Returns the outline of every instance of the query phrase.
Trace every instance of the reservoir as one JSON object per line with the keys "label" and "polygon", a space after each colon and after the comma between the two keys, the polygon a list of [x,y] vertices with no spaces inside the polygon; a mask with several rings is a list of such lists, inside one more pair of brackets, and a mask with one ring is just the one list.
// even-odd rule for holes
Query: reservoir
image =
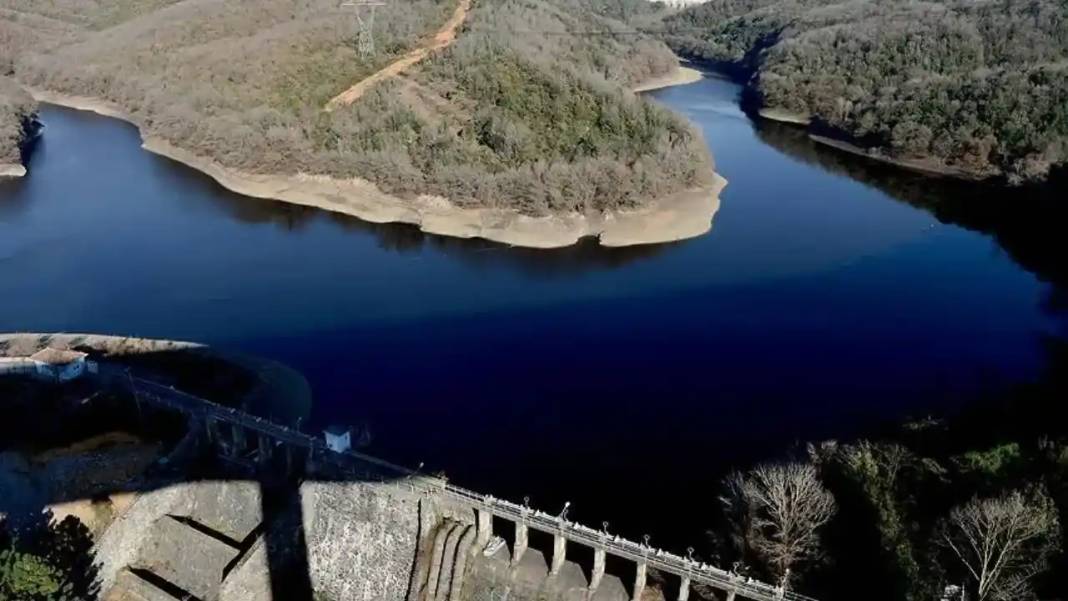
{"label": "reservoir", "polygon": [[306,374],[316,396],[312,425],[367,423],[373,438],[368,451],[397,462],[444,473],[459,484],[555,512],[570,500],[574,519],[679,548],[702,542],[701,523],[726,468],[780,456],[807,441],[853,436],[881,423],[949,411],[1042,375],[1049,362],[1049,342],[1064,333],[1065,278],[1052,190],[968,186],[899,172],[818,147],[791,126],[752,122],[738,107],[739,86],[711,76],[697,83],[650,94],[699,125],[728,184],[709,235],[669,245],[608,250],[589,243],[550,252],[430,236],[408,226],[376,225],[326,212],[230,194],[197,172],[141,150],[137,130],[124,122],[47,105],[41,112],[46,128],[22,180],[0,182],[0,331],[97,332],[198,341],[281,360]]}

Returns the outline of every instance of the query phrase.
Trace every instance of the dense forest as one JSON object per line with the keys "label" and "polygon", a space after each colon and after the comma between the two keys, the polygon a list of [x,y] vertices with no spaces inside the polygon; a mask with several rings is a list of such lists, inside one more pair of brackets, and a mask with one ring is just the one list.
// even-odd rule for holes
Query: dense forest
{"label": "dense forest", "polygon": [[664,43],[643,35],[622,37],[575,35],[620,26],[591,0],[482,0],[475,2],[455,44],[402,74],[377,85],[352,105],[324,112],[328,100],[426,40],[456,8],[455,0],[413,0],[380,6],[375,18],[375,55],[357,53],[355,20],[332,0],[263,0],[251,11],[245,4],[215,0],[0,0],[0,64],[26,85],[55,92],[99,98],[120,105],[153,135],[231,168],[254,173],[285,174],[305,173],[365,178],[395,194],[434,193],[466,206],[510,208],[537,215],[558,211],[596,211],[635,206],[648,199],[694,186],[710,174],[709,159],[700,136],[682,119],[629,93],[631,84],[676,69],[677,62]]}
{"label": "dense forest", "polygon": [[21,162],[22,150],[30,137],[35,133],[36,127],[35,117],[36,109],[36,104],[30,96],[15,83],[8,78],[0,75],[0,166],[17,164]]}
{"label": "dense forest", "polygon": [[812,121],[812,131],[846,140],[882,156],[972,177],[1002,176],[1013,182],[1044,179],[1054,167],[1068,162],[1068,9],[1060,0],[961,0],[940,2],[801,0],[716,0],[669,15],[664,22],[664,38],[678,52],[717,63],[746,80],[751,102]]}

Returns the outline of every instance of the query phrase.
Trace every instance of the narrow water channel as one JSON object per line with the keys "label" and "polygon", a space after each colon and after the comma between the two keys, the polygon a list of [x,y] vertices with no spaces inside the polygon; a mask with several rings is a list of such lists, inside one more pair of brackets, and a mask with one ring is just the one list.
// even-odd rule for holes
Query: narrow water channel
{"label": "narrow water channel", "polygon": [[1062,245],[1042,213],[1050,202],[1039,190],[1004,191],[955,185],[881,168],[813,146],[797,129],[753,122],[738,109],[736,84],[712,77],[698,83],[652,93],[653,98],[690,117],[702,130],[729,185],[709,235],[672,245],[610,250],[591,243],[556,251],[533,251],[424,235],[411,227],[373,225],[339,215],[234,195],[197,173],[141,150],[136,130],[122,122],[56,107],[44,107],[45,132],[23,180],[0,182],[0,331],[85,331],[196,340],[283,360],[306,373],[316,394],[314,424],[367,422],[373,435],[371,451],[396,461],[446,472],[454,482],[552,510],[571,500],[573,518],[679,547],[698,542],[716,480],[728,466],[779,455],[797,441],[848,436],[873,423],[950,409],[1040,374],[1047,361],[1044,341],[1063,332],[1064,275],[1053,259]]}

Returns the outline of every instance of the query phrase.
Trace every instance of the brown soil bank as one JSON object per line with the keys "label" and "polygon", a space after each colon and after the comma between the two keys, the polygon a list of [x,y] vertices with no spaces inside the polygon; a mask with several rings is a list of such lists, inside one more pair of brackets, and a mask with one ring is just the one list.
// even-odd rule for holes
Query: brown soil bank
{"label": "brown soil bank", "polygon": [[[552,248],[572,245],[586,237],[597,237],[602,245],[614,247],[670,242],[696,237],[708,232],[719,206],[719,194],[728,182],[716,173],[710,172],[701,185],[654,200],[638,209],[594,214],[569,213],[542,217],[529,216],[515,210],[466,208],[458,206],[441,196],[423,195],[407,199],[385,193],[372,183],[359,178],[343,179],[311,174],[281,175],[256,174],[228,168],[210,159],[181,149],[160,137],[144,137],[143,148],[207,174],[227,189],[248,196],[283,201],[338,212],[376,223],[396,222],[414,224],[427,233],[465,238],[480,238],[512,245],[535,248]],[[38,101],[89,111],[139,124],[118,106],[97,99],[57,94],[41,90],[30,90]],[[677,81],[689,84],[694,79],[687,73]]]}

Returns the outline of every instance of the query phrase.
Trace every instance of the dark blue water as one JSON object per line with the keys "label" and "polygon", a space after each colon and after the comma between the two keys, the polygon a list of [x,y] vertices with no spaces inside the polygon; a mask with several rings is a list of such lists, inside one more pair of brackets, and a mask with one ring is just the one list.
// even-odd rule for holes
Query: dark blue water
{"label": "dark blue water", "polygon": [[814,147],[795,129],[752,123],[737,107],[737,87],[720,79],[653,94],[700,125],[729,184],[710,235],[673,245],[613,250],[589,244],[558,251],[528,251],[484,243],[425,236],[411,227],[370,225],[344,216],[232,195],[195,172],[140,150],[137,131],[121,122],[59,108],[44,108],[45,134],[32,157],[27,178],[0,184],[0,330],[101,332],[195,340],[281,359],[306,373],[316,394],[316,421],[369,422],[374,436],[372,451],[401,462],[443,470],[456,482],[551,509],[570,499],[578,519],[677,543],[697,539],[715,481],[726,467],[778,455],[797,441],[849,436],[880,420],[951,410],[980,396],[1037,377],[1047,364],[1043,341],[1062,329],[1056,306],[1061,279],[1042,229],[1041,198],[1007,201],[996,189],[964,188],[885,170]]}

